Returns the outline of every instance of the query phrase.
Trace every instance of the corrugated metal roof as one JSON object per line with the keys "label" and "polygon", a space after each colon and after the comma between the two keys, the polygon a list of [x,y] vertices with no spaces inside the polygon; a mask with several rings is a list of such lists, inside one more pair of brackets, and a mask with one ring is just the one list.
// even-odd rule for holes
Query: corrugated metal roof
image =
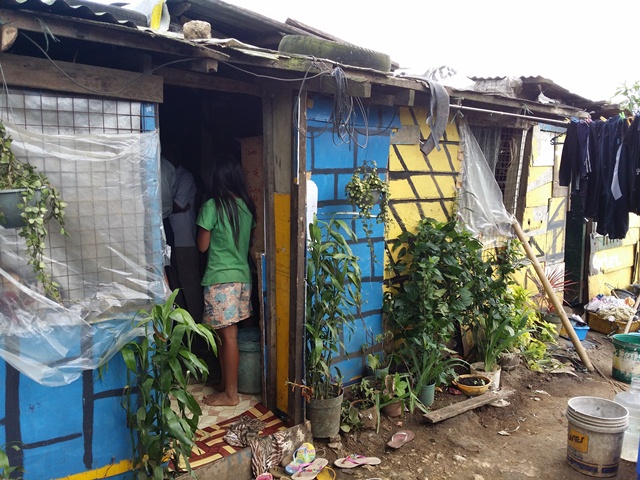
{"label": "corrugated metal roof", "polygon": [[146,26],[147,20],[145,15],[131,10],[87,1],[69,0],[0,0],[0,8],[27,10],[38,12],[38,11],[74,17],[96,21],[123,25],[134,28],[138,26]]}
{"label": "corrugated metal roof", "polygon": [[[521,88],[518,89],[517,98],[520,98],[532,101],[539,101],[540,94],[549,99],[563,105],[571,106],[583,109],[603,108],[611,105],[605,101],[594,101],[571,92],[565,88],[557,84],[553,80],[540,76],[521,76],[519,77],[512,77],[521,82]],[[510,77],[506,76],[482,77],[475,77],[467,77],[476,83],[474,90],[486,93],[506,96],[507,92],[489,92],[486,88],[482,88],[482,84],[492,85],[493,84],[499,85],[507,81]]]}

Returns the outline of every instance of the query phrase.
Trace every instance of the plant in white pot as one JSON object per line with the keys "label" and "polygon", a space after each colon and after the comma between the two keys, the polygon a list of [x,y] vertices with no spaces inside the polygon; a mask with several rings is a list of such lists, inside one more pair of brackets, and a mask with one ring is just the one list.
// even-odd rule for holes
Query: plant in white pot
{"label": "plant in white pot", "polygon": [[[32,267],[37,281],[41,283],[46,296],[61,304],[59,285],[54,281],[44,262],[45,242],[49,220],[54,219],[58,222],[61,234],[66,234],[64,226],[64,214],[67,204],[62,200],[59,190],[54,187],[45,174],[41,172],[27,161],[22,161],[15,156],[11,147],[12,139],[7,133],[5,126],[0,121],[0,226],[7,228],[19,228],[19,236],[24,238],[28,256],[28,262]],[[2,201],[3,197],[9,200]]]}
{"label": "plant in white pot", "polygon": [[348,242],[357,238],[345,222],[334,218],[327,221],[320,221],[314,215],[314,221],[309,226],[309,234],[306,281],[306,341],[305,384],[302,388],[304,396],[308,399],[307,416],[311,420],[313,437],[325,438],[337,435],[340,428],[340,408],[343,398],[340,373],[333,365],[334,356],[344,347],[342,339],[344,330],[351,330],[354,319],[353,311],[359,312],[361,307],[361,274],[357,256],[354,255]]}

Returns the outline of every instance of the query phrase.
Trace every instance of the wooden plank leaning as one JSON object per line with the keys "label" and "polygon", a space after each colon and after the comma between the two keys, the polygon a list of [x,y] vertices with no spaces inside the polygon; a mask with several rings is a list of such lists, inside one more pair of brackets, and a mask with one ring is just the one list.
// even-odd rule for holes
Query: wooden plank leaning
{"label": "wooden plank leaning", "polygon": [[533,251],[523,230],[518,222],[514,220],[513,227],[515,232],[522,243],[528,258],[532,263],[537,275],[542,283],[546,293],[560,319],[582,362],[589,372],[595,370],[571,323],[568,318],[564,309],[548,280]]}

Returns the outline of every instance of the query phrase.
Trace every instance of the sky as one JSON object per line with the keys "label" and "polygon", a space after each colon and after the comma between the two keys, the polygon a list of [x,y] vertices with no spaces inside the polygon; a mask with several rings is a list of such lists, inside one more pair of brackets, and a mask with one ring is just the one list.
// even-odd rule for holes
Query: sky
{"label": "sky", "polygon": [[543,76],[574,93],[591,100],[611,100],[617,88],[625,82],[631,84],[640,81],[640,55],[636,32],[640,9],[640,0],[604,0],[598,1],[572,0],[536,0],[532,1],[504,0],[471,1],[467,0],[400,0],[383,2],[379,0],[223,0],[282,22],[292,18],[346,41],[387,54],[409,72],[419,74],[433,68],[447,66],[457,71],[454,86],[462,87],[473,83],[466,77],[523,76]]}

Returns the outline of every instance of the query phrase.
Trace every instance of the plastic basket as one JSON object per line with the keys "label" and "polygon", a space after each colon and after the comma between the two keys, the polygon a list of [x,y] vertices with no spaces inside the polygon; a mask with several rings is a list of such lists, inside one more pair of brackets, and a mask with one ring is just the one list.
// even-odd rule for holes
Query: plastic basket
{"label": "plastic basket", "polygon": [[[626,322],[618,321],[618,320],[612,322],[605,318],[601,317],[594,313],[588,311],[588,324],[591,330],[606,334],[615,333],[621,333],[625,330]],[[640,327],[640,321],[635,321],[631,324],[629,332],[633,332],[638,331]]]}

